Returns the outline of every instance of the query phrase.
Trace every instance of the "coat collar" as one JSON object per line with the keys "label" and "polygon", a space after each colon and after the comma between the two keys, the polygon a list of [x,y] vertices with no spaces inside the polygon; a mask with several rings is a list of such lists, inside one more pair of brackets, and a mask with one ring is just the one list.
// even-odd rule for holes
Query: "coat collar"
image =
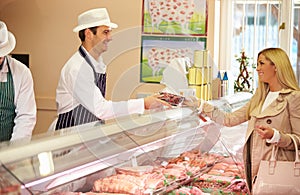
{"label": "coat collar", "polygon": [[262,112],[261,113],[258,107],[254,109],[251,115],[256,117],[257,118],[262,118],[268,116],[274,116],[280,113],[284,109],[286,108],[288,102],[287,101],[284,97],[288,94],[289,94],[294,90],[290,89],[282,89],[279,94],[275,101],[274,101]]}
{"label": "coat collar", "polygon": [[285,95],[290,93],[294,91],[295,90],[289,89],[283,89],[281,90],[279,95],[283,95],[281,94]]}

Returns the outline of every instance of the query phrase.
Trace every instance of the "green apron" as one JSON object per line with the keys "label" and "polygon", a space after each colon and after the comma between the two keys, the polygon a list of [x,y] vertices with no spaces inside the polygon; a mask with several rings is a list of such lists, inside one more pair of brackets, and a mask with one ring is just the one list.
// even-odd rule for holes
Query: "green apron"
{"label": "green apron", "polygon": [[7,62],[8,69],[7,76],[7,82],[0,82],[0,141],[9,141],[11,138],[13,132],[13,128],[15,124],[14,119],[16,115],[15,110],[16,108],[14,104],[14,89],[13,80],[9,64],[7,59],[6,58]]}

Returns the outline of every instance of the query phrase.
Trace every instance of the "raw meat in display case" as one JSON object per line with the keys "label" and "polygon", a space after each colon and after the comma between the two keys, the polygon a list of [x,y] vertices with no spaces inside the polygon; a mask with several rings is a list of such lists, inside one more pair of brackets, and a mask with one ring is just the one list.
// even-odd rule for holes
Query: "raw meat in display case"
{"label": "raw meat in display case", "polygon": [[[153,194],[178,194],[182,193],[189,194],[194,194],[198,195],[206,193],[214,194],[222,191],[223,194],[246,194],[248,191],[245,183],[243,179],[235,179],[243,177],[242,176],[243,167],[230,159],[219,154],[205,153],[201,154],[198,150],[194,150],[182,153],[179,157],[170,159],[168,162],[161,162],[161,166],[154,167],[148,166],[144,166],[120,168],[116,168],[116,173],[110,176],[95,180],[91,192],[96,193],[115,193],[120,194],[120,193],[136,195]],[[203,163],[191,164],[194,162],[198,162],[200,161]],[[227,176],[228,171],[233,173]],[[212,172],[217,169],[219,173]]]}
{"label": "raw meat in display case", "polygon": [[11,175],[7,175],[2,169],[4,168],[2,166],[0,169],[0,194],[3,195],[19,195],[21,192],[20,188],[21,186]]}
{"label": "raw meat in display case", "polygon": [[[204,122],[199,119],[193,108],[182,107],[143,115],[136,115],[119,119],[105,124],[94,123],[54,132],[51,136],[47,135],[34,139],[30,143],[20,146],[12,146],[0,151],[0,159],[7,169],[19,181],[21,194],[45,194],[49,195],[56,194],[158,194],[176,194],[189,189],[189,193],[202,191],[206,190],[196,183],[204,174],[208,174],[217,163],[225,162],[231,159],[230,155],[210,151],[219,139],[220,133],[220,126],[211,121]],[[230,171],[236,175],[243,176],[237,172]]]}

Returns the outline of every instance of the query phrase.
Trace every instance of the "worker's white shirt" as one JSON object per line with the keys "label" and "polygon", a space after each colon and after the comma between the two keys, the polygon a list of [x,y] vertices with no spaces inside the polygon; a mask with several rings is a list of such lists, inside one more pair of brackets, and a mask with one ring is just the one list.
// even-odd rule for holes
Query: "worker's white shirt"
{"label": "worker's white shirt", "polygon": [[[144,99],[132,99],[127,101],[115,102],[109,101],[104,98],[101,93],[99,89],[94,82],[94,74],[92,69],[88,63],[84,59],[80,54],[78,50],[67,62],[62,69],[60,78],[56,92],[56,98],[58,114],[66,113],[72,110],[80,104],[100,119],[104,119],[102,120],[113,118],[120,116],[125,115],[136,113],[141,114],[144,112]],[[106,73],[106,67],[101,56],[97,61],[88,54],[91,61],[94,66],[97,73]]]}

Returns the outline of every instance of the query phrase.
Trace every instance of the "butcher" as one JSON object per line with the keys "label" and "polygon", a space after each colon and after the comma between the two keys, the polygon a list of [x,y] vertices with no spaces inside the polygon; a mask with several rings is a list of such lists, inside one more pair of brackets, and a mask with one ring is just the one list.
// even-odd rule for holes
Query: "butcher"
{"label": "butcher", "polygon": [[110,17],[106,8],[96,8],[84,12],[78,16],[78,25],[72,30],[78,34],[82,44],[66,63],[62,69],[56,92],[56,97],[58,116],[55,128],[56,130],[96,121],[100,121],[125,115],[134,114],[142,114],[145,109],[156,108],[171,107],[169,104],[153,96],[149,96],[142,99],[131,99],[127,101],[114,102],[110,100],[105,99],[106,87],[106,65],[103,60],[102,55],[108,48],[108,44],[112,39],[112,29],[118,28],[118,25],[110,21]]}

